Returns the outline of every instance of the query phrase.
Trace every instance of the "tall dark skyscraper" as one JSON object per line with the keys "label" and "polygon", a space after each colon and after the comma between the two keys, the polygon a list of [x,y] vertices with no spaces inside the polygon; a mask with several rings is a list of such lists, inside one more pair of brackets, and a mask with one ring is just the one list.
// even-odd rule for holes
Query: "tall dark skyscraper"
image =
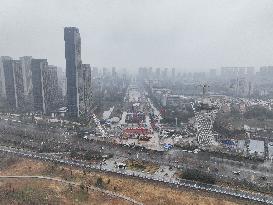
{"label": "tall dark skyscraper", "polygon": [[81,72],[81,39],[79,31],[79,29],[74,27],[65,27],[64,30],[65,52],[66,66],[67,88],[67,103],[68,113],[69,117],[74,118],[80,117],[79,116],[79,72]]}

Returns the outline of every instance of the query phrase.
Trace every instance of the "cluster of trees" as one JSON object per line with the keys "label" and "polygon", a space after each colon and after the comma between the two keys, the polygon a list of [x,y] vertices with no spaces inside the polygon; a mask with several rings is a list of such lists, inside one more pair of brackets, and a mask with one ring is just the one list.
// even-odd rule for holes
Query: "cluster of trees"
{"label": "cluster of trees", "polygon": [[147,167],[141,162],[135,161],[132,161],[131,164],[132,167],[134,167],[139,170],[143,170]]}
{"label": "cluster of trees", "polygon": [[70,153],[70,157],[73,158],[77,159],[92,160],[102,160],[104,158],[108,159],[113,157],[113,154],[105,154],[105,157],[103,157],[103,154],[97,151],[91,150],[84,151],[76,150],[71,150]]}
{"label": "cluster of trees", "polygon": [[273,119],[273,111],[270,110],[264,107],[260,106],[253,106],[247,110],[244,114],[244,117],[248,119],[258,119],[262,120],[267,119]]}
{"label": "cluster of trees", "polygon": [[176,144],[175,146],[179,147],[184,150],[188,150],[195,151],[193,150],[198,149],[198,146],[194,144],[186,143],[188,144]]}
{"label": "cluster of trees", "polygon": [[[109,185],[111,181],[109,178],[106,182],[104,181],[103,181],[102,177],[98,177],[96,181],[95,186],[99,187],[100,188],[105,188],[105,187],[108,183]],[[116,189],[116,187],[113,188]]]}
{"label": "cluster of trees", "polygon": [[229,120],[230,118],[230,114],[218,114],[218,117],[217,115],[216,119],[213,124],[213,129],[218,132],[224,136],[233,136],[240,135],[244,134],[244,130],[243,132],[242,128],[235,128]]}
{"label": "cluster of trees", "polygon": [[70,157],[73,158],[79,159],[90,160],[98,160],[102,159],[102,157],[101,153],[91,150],[90,150],[83,152],[78,151],[74,150],[73,149],[70,153]]}
{"label": "cluster of trees", "polygon": [[195,169],[187,169],[179,176],[184,179],[196,181],[209,184],[215,184],[216,180],[216,179],[212,174],[206,173],[206,172]]}

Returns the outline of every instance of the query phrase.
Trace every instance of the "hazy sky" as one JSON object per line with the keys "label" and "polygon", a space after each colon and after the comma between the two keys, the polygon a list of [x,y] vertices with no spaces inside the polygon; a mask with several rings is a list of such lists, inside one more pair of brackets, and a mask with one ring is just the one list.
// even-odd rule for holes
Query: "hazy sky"
{"label": "hazy sky", "polygon": [[257,67],[263,65],[273,65],[273,0],[268,0],[0,0],[0,55],[8,55],[15,58],[25,55],[31,55],[37,58],[48,58],[49,63],[64,67],[65,63],[64,52],[63,27],[68,26],[77,26],[80,30],[82,41],[82,57],[83,63],[89,63],[94,66],[137,68],[141,66],[164,67],[174,67],[188,71],[215,68],[223,66],[245,66],[252,65]]}

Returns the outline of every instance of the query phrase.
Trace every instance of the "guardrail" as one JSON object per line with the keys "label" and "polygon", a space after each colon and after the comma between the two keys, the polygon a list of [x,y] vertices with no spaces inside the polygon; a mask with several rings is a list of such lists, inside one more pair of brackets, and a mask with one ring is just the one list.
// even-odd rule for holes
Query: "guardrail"
{"label": "guardrail", "polygon": [[163,178],[152,176],[154,175],[148,175],[141,173],[129,173],[125,171],[116,170],[104,168],[99,165],[94,165],[88,164],[82,161],[77,160],[73,160],[53,158],[52,156],[42,156],[36,153],[31,152],[27,151],[18,150],[13,148],[4,147],[0,147],[0,151],[13,154],[20,156],[41,160],[48,161],[56,162],[62,164],[84,168],[98,171],[102,171],[115,174],[124,175],[130,177],[137,177],[141,179],[150,180],[168,184],[173,185],[177,187],[188,187],[193,189],[202,190],[206,191],[225,195],[243,199],[248,200],[254,201],[262,203],[271,204],[273,205],[273,197],[271,196],[259,193],[252,193],[227,187],[224,187],[217,185],[206,184],[183,179],[177,180],[178,179],[167,178],[163,177]]}

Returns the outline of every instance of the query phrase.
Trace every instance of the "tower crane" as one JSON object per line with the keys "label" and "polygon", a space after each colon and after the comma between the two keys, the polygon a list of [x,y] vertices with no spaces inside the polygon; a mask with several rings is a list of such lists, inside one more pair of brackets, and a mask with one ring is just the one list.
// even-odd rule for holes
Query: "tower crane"
{"label": "tower crane", "polygon": [[199,84],[198,87],[202,87],[202,94],[204,98],[207,94],[208,90],[208,89],[210,86],[206,83],[202,83],[204,84]]}

